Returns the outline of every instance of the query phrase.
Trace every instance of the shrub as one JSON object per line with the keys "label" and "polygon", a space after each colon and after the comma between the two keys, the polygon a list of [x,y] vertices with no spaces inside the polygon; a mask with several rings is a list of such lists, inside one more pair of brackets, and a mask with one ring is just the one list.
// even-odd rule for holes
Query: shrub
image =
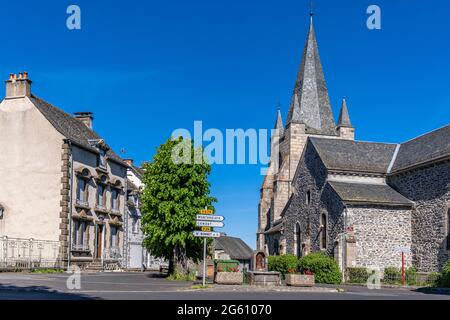
{"label": "shrub", "polygon": [[269,271],[275,271],[280,272],[284,280],[285,275],[289,273],[296,273],[298,269],[297,270],[298,264],[298,258],[294,255],[282,255],[280,256],[269,256],[268,259],[268,267]]}
{"label": "shrub", "polygon": [[356,268],[347,268],[347,278],[349,283],[367,283],[367,281],[369,277],[369,275],[366,268],[358,268],[354,267]]}
{"label": "shrub", "polygon": [[417,278],[417,270],[415,267],[411,267],[405,270],[405,280],[408,285],[415,285],[418,283]]}
{"label": "shrub", "polygon": [[393,267],[386,267],[384,271],[383,282],[387,284],[401,284],[401,273],[400,269]]}
{"label": "shrub", "polygon": [[215,260],[215,272],[239,272],[239,261],[235,260]]}
{"label": "shrub", "polygon": [[428,275],[426,280],[426,284],[433,287],[439,287],[441,284],[441,274],[438,272],[433,272]]}
{"label": "shrub", "polygon": [[341,273],[339,269],[338,265],[334,259],[323,253],[313,253],[301,258],[298,265],[299,269],[302,273],[307,273],[305,272],[310,271],[314,274],[316,283],[337,284],[341,283]]}
{"label": "shrub", "polygon": [[440,284],[441,286],[446,288],[450,288],[450,258],[446,263],[441,274],[440,280]]}

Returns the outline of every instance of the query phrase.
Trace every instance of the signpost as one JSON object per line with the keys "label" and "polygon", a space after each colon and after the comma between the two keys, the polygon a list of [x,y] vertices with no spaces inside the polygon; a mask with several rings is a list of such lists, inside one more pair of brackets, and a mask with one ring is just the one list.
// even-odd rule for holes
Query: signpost
{"label": "signpost", "polygon": [[220,228],[224,227],[224,223],[223,222],[209,221],[203,221],[197,220],[196,222],[196,226],[205,227],[218,227]]}
{"label": "signpost", "polygon": [[405,253],[411,254],[411,249],[408,247],[403,247],[399,246],[395,248],[397,252],[401,252],[402,265],[401,269],[402,279],[402,284],[404,287],[405,283]]}
{"label": "signpost", "polygon": [[206,238],[220,238],[220,232],[213,232],[212,227],[218,227],[220,228],[225,226],[223,222],[224,218],[223,216],[217,216],[213,215],[213,210],[204,209],[199,211],[200,214],[196,215],[196,226],[201,227],[201,231],[198,230],[193,232],[194,237],[200,237],[204,238],[204,247],[203,253],[204,257],[203,266],[203,287],[206,283],[206,248],[207,250],[206,242]]}

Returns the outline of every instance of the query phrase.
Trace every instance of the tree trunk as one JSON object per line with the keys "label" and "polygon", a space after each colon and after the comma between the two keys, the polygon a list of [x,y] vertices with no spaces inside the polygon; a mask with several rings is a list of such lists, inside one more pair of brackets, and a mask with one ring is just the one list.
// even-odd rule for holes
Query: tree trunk
{"label": "tree trunk", "polygon": [[185,249],[181,248],[180,248],[177,244],[174,249],[174,272],[177,274],[182,275],[186,275],[188,274],[188,270],[187,259]]}

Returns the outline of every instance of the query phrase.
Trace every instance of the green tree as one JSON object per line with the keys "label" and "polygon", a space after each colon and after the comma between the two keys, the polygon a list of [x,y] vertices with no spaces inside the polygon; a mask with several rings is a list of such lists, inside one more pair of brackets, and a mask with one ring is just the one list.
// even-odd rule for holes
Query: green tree
{"label": "green tree", "polygon": [[201,238],[195,238],[192,233],[196,229],[195,218],[201,209],[213,209],[212,204],[218,201],[210,195],[210,185],[208,181],[208,176],[211,171],[211,166],[202,158],[202,148],[195,149],[192,140],[180,138],[170,139],[159,147],[152,161],[143,165],[144,171],[143,179],[144,187],[141,197],[142,225],[145,236],[144,245],[154,256],[167,259],[169,263],[169,274],[188,275],[187,263],[189,259],[197,262],[202,258],[203,242]]}

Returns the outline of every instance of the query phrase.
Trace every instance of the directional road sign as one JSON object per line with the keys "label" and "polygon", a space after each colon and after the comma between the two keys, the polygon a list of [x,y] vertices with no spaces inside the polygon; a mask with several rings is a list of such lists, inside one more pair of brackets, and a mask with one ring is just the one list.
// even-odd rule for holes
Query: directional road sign
{"label": "directional road sign", "polygon": [[195,237],[212,238],[218,238],[220,237],[220,233],[218,232],[208,232],[198,231],[194,231],[193,234]]}
{"label": "directional road sign", "polygon": [[225,218],[223,216],[213,215],[207,215],[199,214],[197,215],[196,216],[196,220],[211,221],[224,221]]}
{"label": "directional road sign", "polygon": [[216,227],[220,228],[224,227],[224,223],[223,222],[209,221],[201,221],[197,220],[196,222],[196,226],[207,227]]}
{"label": "directional road sign", "polygon": [[205,210],[200,210],[199,213],[209,215],[213,214],[213,210],[203,209]]}

